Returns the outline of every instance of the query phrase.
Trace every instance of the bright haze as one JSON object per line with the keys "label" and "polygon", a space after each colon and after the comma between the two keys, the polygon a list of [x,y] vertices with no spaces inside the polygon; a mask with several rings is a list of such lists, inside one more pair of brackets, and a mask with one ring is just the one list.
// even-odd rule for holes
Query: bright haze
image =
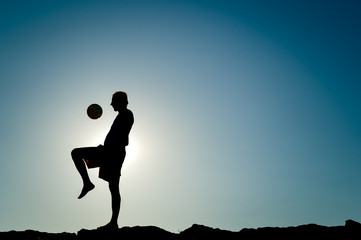
{"label": "bright haze", "polygon": [[[95,228],[108,222],[111,215],[110,196],[106,182],[97,178],[97,170],[89,170],[97,188],[81,200],[77,199],[82,183],[69,154],[73,148],[102,144],[116,114],[110,105],[112,94],[118,90],[127,91],[129,98],[129,106],[135,117],[121,179],[122,206],[119,221],[120,226],[153,225],[176,233],[196,223],[228,230],[239,230],[246,227],[287,226],[314,223],[325,225],[343,225],[346,219],[361,221],[361,27],[360,1],[214,1],[210,0],[174,1],[81,1],[55,0],[51,1],[1,1],[0,6],[0,129],[0,231],[32,229],[53,232],[75,232],[83,228]],[[103,108],[103,116],[96,120],[89,119],[85,110],[94,102]]]}

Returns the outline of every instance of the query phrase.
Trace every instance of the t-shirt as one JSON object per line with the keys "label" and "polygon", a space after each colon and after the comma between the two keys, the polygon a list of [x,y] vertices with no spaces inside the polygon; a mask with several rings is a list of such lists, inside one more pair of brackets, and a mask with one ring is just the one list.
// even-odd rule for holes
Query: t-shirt
{"label": "t-shirt", "polygon": [[134,119],[133,114],[129,109],[120,110],[112,125],[105,139],[104,143],[104,147],[113,149],[117,149],[117,148],[126,146],[130,143],[129,142],[128,136],[134,122]]}

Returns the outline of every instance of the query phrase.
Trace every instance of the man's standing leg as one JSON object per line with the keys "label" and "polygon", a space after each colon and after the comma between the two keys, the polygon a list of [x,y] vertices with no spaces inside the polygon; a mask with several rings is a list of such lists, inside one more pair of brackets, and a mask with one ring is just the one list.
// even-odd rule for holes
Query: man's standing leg
{"label": "man's standing leg", "polygon": [[84,155],[84,152],[87,150],[84,148],[77,148],[73,150],[72,149],[71,155],[75,165],[78,171],[82,178],[83,182],[83,187],[78,199],[80,199],[83,197],[90,191],[95,187],[93,183],[91,181],[88,174],[85,163],[83,159]]}
{"label": "man's standing leg", "polygon": [[112,214],[111,220],[109,223],[109,227],[118,228],[118,223],[117,223],[120,210],[121,199],[119,187],[119,183],[120,179],[118,178],[115,179],[109,182],[109,189],[111,194],[111,198]]}

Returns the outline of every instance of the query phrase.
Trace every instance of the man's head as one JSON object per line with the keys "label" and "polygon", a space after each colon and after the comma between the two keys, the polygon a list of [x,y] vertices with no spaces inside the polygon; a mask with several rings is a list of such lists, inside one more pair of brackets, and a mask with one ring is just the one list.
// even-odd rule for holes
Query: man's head
{"label": "man's head", "polygon": [[118,91],[114,93],[112,99],[111,106],[113,106],[114,110],[115,111],[119,111],[119,110],[127,108],[128,102],[128,98],[126,93],[122,91]]}

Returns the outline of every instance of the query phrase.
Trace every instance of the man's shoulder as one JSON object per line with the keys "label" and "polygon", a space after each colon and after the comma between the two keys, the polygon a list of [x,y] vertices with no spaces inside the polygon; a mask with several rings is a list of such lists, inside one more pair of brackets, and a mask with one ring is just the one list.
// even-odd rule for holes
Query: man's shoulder
{"label": "man's shoulder", "polygon": [[132,116],[134,116],[132,111],[130,109],[126,109],[126,114],[132,118],[134,117]]}
{"label": "man's shoulder", "polygon": [[128,114],[132,114],[133,116],[133,112],[129,109],[127,107],[126,111]]}
{"label": "man's shoulder", "polygon": [[132,120],[134,119],[133,112],[129,109],[125,109],[121,111],[120,111],[117,117],[117,119],[128,119]]}

